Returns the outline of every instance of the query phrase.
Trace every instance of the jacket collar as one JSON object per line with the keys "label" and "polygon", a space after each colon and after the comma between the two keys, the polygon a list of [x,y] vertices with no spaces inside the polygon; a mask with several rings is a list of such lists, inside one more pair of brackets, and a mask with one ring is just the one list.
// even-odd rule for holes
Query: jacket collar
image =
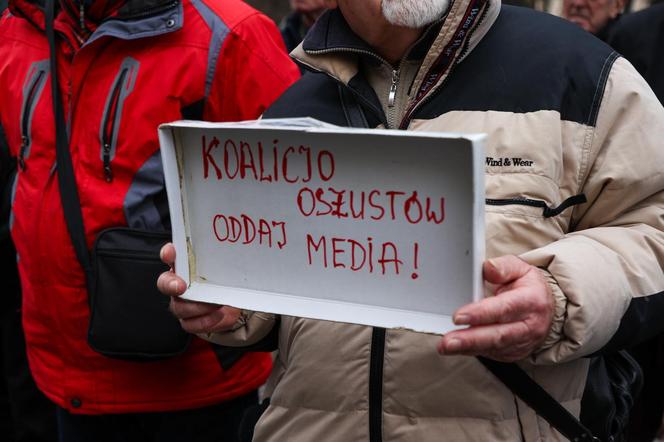
{"label": "jacket collar", "polygon": [[353,50],[373,52],[372,48],[351,30],[339,9],[334,9],[326,12],[318,19],[309,31],[302,43],[302,48],[308,53],[314,53],[322,51],[340,51]]}
{"label": "jacket collar", "polygon": [[[56,0],[58,9],[55,28],[65,35],[75,48],[88,44],[103,36],[111,36],[121,39],[129,40],[168,33],[181,29],[183,21],[183,13],[182,0]],[[10,9],[13,14],[25,18],[42,31],[45,29],[44,16],[45,0],[10,0]],[[84,8],[84,28],[81,28],[80,5],[82,1]]]}
{"label": "jacket collar", "polygon": [[[500,0],[454,0],[445,16],[430,28],[431,35],[425,35],[410,52],[410,57],[423,60],[414,82],[408,106],[411,111],[422,101],[431,95],[441,86],[456,64],[460,62],[472,51],[494,23],[500,10]],[[372,48],[351,30],[341,13],[336,9],[321,16],[304,40],[291,54],[296,61],[315,71],[323,72],[352,89],[351,81],[356,85],[359,71],[358,57],[363,56],[376,56]]]}
{"label": "jacket collar", "polygon": [[[353,32],[341,13],[338,9],[328,11],[318,19],[306,36],[302,43],[302,48],[306,53],[311,54],[334,51],[363,53],[376,58],[374,50],[363,40]],[[442,24],[443,18],[429,27],[408,54],[408,59],[422,59],[433,42]]]}

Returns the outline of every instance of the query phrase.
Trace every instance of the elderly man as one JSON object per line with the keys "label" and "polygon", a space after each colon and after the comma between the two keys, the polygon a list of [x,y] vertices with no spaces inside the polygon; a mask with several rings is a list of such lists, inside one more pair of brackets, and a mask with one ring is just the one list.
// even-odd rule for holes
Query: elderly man
{"label": "elderly man", "polygon": [[614,24],[623,11],[625,6],[625,0],[563,0],[563,16],[568,20],[576,24],[605,42],[609,36]]}
{"label": "elderly man", "polygon": [[[500,6],[499,0],[420,1],[416,0],[329,0],[330,11],[321,17],[292,56],[312,71],[292,87],[266,112],[265,117],[313,117],[335,124],[401,129],[488,133],[487,157],[522,157],[527,163],[486,166],[486,261],[483,272],[495,295],[457,310],[454,320],[470,327],[439,337],[409,332],[286,317],[279,318],[172,298],[172,307],[186,329],[227,345],[250,344],[278,330],[279,352],[273,373],[271,403],[257,425],[254,441],[557,441],[563,438],[470,355],[519,362],[531,376],[572,412],[578,413],[588,368],[586,356],[603,349],[620,347],[635,337],[643,305],[660,298],[664,289],[664,187],[662,139],[664,135],[664,110],[643,80],[626,61],[584,31],[557,18],[524,9]],[[173,296],[184,292],[185,283],[173,273],[163,273],[158,283],[162,291]],[[162,249],[162,259],[172,263],[175,252],[171,246]]]}

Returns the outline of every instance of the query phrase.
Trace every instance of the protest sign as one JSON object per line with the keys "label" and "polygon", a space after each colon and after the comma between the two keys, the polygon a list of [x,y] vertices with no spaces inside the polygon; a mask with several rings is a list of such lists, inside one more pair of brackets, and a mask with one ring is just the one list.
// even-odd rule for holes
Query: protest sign
{"label": "protest sign", "polygon": [[484,231],[483,136],[340,128],[309,119],[291,119],[236,123],[179,122],[160,127],[160,139],[177,257],[176,270],[188,283],[187,298],[265,312],[442,334],[454,328],[450,317],[457,308],[482,296],[481,266],[484,256]]}

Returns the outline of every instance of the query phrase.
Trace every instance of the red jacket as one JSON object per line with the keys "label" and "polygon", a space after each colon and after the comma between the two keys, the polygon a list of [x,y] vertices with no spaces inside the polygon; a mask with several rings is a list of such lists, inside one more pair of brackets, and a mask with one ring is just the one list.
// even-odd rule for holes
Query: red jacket
{"label": "red jacket", "polygon": [[[89,247],[101,229],[124,225],[162,230],[168,225],[157,136],[157,125],[186,117],[217,121],[254,119],[298,77],[298,71],[286,54],[277,29],[269,19],[238,0],[166,0],[146,2],[142,0],[96,0],[81,18],[77,0],[62,0],[56,23],[60,88],[70,124],[70,144]],[[39,388],[58,405],[78,413],[118,413],[177,410],[214,404],[246,393],[264,383],[272,364],[267,353],[248,353],[224,369],[211,344],[196,338],[185,355],[158,362],[142,363],[105,358],[91,349],[86,340],[89,312],[84,276],[67,233],[55,173],[55,144],[47,42],[44,31],[44,16],[37,4],[29,0],[14,0],[0,20],[0,121],[12,153],[23,162],[14,189],[12,235],[16,245],[22,286],[24,326],[31,369]]]}

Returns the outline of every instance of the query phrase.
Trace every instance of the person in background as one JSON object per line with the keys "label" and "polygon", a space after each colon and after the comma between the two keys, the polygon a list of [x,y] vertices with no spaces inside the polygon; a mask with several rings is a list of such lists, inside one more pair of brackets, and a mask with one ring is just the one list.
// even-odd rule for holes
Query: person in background
{"label": "person in background", "polygon": [[625,0],[563,0],[563,17],[581,27],[585,30],[593,34],[602,40],[606,41],[613,27],[623,12],[625,5]]}
{"label": "person in background", "polygon": [[[662,331],[660,312],[648,307],[664,302],[664,148],[664,110],[641,76],[609,47],[574,24],[532,10],[501,5],[499,0],[327,0],[330,10],[320,17],[292,56],[311,70],[265,111],[264,118],[309,117],[340,126],[487,134],[486,158],[520,158],[528,162],[487,162],[485,178],[486,210],[486,257],[483,276],[494,294],[455,312],[454,323],[468,327],[441,337],[407,331],[263,314],[180,299],[187,285],[173,271],[161,274],[158,283],[185,329],[224,345],[240,345],[277,334],[279,349],[273,372],[271,402],[255,427],[254,442],[367,441],[403,442],[464,441],[562,441],[563,437],[485,368],[475,356],[517,363],[569,411],[578,415],[589,366],[588,355],[616,351]],[[172,264],[175,252],[171,244],[161,249],[164,261]]]}
{"label": "person in background", "polygon": [[[640,11],[623,16],[614,27],[606,42],[630,62],[648,83],[662,104],[664,104],[664,3],[660,3]],[[651,442],[660,430],[664,411],[664,378],[661,374],[664,370],[664,335],[660,335],[629,350],[642,367],[644,374],[644,387],[635,405],[630,421],[628,438],[629,442]]]}
{"label": "person in background", "polygon": [[[272,21],[240,0],[58,0],[55,5],[55,47],[59,77],[55,96],[52,91],[49,43],[45,34],[45,0],[10,0],[9,9],[0,18],[0,128],[11,159],[19,165],[13,186],[9,227],[16,249],[23,300],[22,309],[28,359],[37,386],[56,406],[59,442],[236,441],[236,429],[245,409],[257,402],[257,389],[272,371],[270,354],[232,351],[195,338],[184,353],[157,361],[141,362],[108,357],[94,350],[88,342],[90,303],[86,275],[76,256],[64,215],[58,183],[62,164],[57,164],[53,103],[59,95],[66,111],[68,146],[79,195],[88,249],[100,232],[115,227],[167,234],[170,224],[157,133],[159,124],[184,118],[214,121],[232,121],[257,118],[300,74],[286,54],[277,28]],[[113,282],[112,277],[99,284],[135,284],[130,278]],[[108,322],[126,327],[123,317],[111,317]],[[129,271],[146,273],[138,263]]]}
{"label": "person in background", "polygon": [[664,2],[637,12],[626,15],[617,23],[607,41],[612,47],[629,61],[646,80],[662,103],[664,104]]}
{"label": "person in background", "polygon": [[325,0],[289,0],[292,12],[282,20],[280,27],[281,33],[288,52],[290,52],[297,47],[316,20],[325,10]]}

